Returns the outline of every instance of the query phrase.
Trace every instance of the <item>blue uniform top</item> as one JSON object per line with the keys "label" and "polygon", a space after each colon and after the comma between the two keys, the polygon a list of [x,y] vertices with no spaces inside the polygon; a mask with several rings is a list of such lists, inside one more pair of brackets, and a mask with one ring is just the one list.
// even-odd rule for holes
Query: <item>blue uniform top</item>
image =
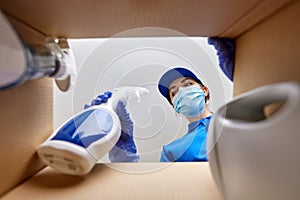
{"label": "blue uniform top", "polygon": [[163,152],[162,150],[160,161],[163,162],[175,162],[198,161],[207,161],[206,148],[206,141],[207,131],[212,115],[210,116],[191,123],[188,126],[188,132],[182,137],[163,147]]}

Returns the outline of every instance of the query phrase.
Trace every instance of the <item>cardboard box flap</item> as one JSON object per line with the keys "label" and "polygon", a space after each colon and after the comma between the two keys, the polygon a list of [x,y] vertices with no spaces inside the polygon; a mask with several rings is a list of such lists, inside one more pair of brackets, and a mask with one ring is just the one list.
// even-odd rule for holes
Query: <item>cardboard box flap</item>
{"label": "cardboard box flap", "polygon": [[[216,200],[221,199],[220,193],[217,189],[210,172],[208,162],[196,163],[169,163],[168,165],[161,163],[130,163],[103,165],[97,165],[89,175],[85,176],[71,176],[60,174],[49,168],[44,169],[35,176],[3,197],[3,200],[10,199],[41,199],[45,200],[49,199],[108,199],[112,200],[117,199],[141,199],[145,200],[156,199],[166,200],[185,199],[195,199]],[[139,170],[144,169],[144,173],[129,173],[125,170],[134,168]]]}
{"label": "cardboard box flap", "polygon": [[[144,1],[136,0],[106,0],[102,1],[94,0],[67,0],[63,1],[57,0],[46,0],[42,1],[28,0],[2,0],[0,3],[0,8],[8,15],[47,35],[70,38],[101,38],[110,37],[121,32],[131,29],[142,27],[161,27],[178,31],[189,36],[210,36],[235,37],[240,34],[285,5],[292,0],[276,0],[276,2],[269,0],[250,0],[246,1],[234,0],[223,1],[221,0],[210,1],[202,0],[188,0],[190,1],[178,0]],[[154,36],[175,36],[173,35],[166,35],[158,30],[157,32],[151,31],[136,32],[136,34],[129,34],[128,37]]]}
{"label": "cardboard box flap", "polygon": [[299,58],[300,48],[300,41],[299,37],[300,33],[300,28],[298,19],[300,18],[300,1],[295,1],[266,20],[244,34],[236,40],[236,52],[234,78],[234,95],[238,95],[260,86],[277,82],[292,81],[296,81],[300,82],[300,62]]}
{"label": "cardboard box flap", "polygon": [[18,87],[5,91],[0,91],[0,106],[1,112],[0,119],[1,123],[0,130],[1,143],[0,148],[0,171],[1,175],[0,184],[0,196],[33,175],[44,166],[37,157],[36,150],[41,143],[47,139],[52,132],[52,126],[53,122],[52,115],[53,114],[52,89],[53,83],[51,79],[41,79],[43,80],[29,81]]}

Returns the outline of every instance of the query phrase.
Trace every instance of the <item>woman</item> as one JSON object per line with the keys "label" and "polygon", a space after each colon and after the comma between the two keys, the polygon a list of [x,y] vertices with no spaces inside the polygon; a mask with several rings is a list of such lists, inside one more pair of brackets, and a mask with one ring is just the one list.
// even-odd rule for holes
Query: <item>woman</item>
{"label": "woman", "polygon": [[160,160],[162,162],[174,162],[197,161],[207,161],[206,150],[206,138],[208,126],[212,116],[212,112],[208,108],[207,104],[206,104],[210,97],[209,90],[190,70],[183,68],[173,68],[165,73],[161,78],[158,85],[158,88],[160,92],[168,101],[172,106],[176,112],[181,114],[186,117],[189,122],[188,131],[184,136],[163,147]]}
{"label": "woman", "polygon": [[[210,112],[206,104],[210,97],[209,89],[203,85],[201,81],[189,70],[184,68],[174,68],[164,73],[158,84],[158,88],[160,92],[168,101],[176,112],[181,114],[186,117],[189,122],[188,131],[184,136],[163,147],[160,160],[162,162],[174,162],[197,161],[207,161],[206,150],[206,138],[208,126],[212,116],[212,112]],[[136,147],[133,138],[133,123],[128,112],[127,111],[124,103],[120,101],[116,110],[121,122],[122,130],[121,137],[115,146],[109,153],[110,162],[137,162],[139,159],[139,155],[137,155]],[[103,95],[98,95],[102,97],[92,101],[92,105],[98,105],[107,101],[107,97],[103,98]]]}

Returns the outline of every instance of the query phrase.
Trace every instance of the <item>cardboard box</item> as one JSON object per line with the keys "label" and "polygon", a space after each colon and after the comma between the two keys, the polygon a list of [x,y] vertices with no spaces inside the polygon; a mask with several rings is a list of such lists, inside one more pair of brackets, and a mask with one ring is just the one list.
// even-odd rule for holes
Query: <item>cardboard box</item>
{"label": "cardboard box", "polygon": [[[106,1],[84,0],[49,1],[19,0],[12,1],[2,0],[0,4],[1,10],[8,16],[23,39],[30,44],[42,44],[46,35],[71,38],[108,37],[129,29],[148,26],[169,28],[183,33],[189,36],[215,36],[236,38],[236,52],[234,78],[234,93],[237,95],[259,86],[270,83],[293,80],[300,81],[300,60],[296,58],[300,52],[300,28],[298,20],[300,16],[300,2],[289,0],[256,0],[240,1],[236,0],[222,1],[198,1],[194,0],[186,1],[177,0],[143,1],[115,0]],[[52,80],[44,79],[36,81],[29,81],[17,88],[0,93],[1,119],[0,134],[1,138],[0,153],[1,163],[0,196],[5,199],[139,199],[223,199],[214,182],[207,163],[174,163],[161,170],[140,174],[122,172],[111,168],[115,165],[131,168],[137,167],[146,169],[155,165],[163,165],[158,163],[99,165],[89,175],[82,177],[67,176],[59,174],[41,164],[36,155],[36,148],[52,133]],[[159,32],[137,32],[127,37],[170,36],[163,35]]]}

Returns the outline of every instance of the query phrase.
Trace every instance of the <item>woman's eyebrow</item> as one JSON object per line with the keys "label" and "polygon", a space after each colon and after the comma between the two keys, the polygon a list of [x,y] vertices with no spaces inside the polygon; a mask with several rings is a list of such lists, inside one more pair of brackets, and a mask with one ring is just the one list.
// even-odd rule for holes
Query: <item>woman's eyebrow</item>
{"label": "woman's eyebrow", "polygon": [[192,78],[188,78],[188,77],[180,81],[180,83],[183,83],[188,80]]}
{"label": "woman's eyebrow", "polygon": [[[179,82],[182,83],[183,83],[188,80],[191,80],[191,78],[188,77],[184,78],[184,79]],[[175,88],[177,87],[174,85],[170,87],[169,90],[170,91]]]}
{"label": "woman's eyebrow", "polygon": [[177,87],[175,86],[173,86],[169,88],[169,92],[170,91],[175,88]]}

